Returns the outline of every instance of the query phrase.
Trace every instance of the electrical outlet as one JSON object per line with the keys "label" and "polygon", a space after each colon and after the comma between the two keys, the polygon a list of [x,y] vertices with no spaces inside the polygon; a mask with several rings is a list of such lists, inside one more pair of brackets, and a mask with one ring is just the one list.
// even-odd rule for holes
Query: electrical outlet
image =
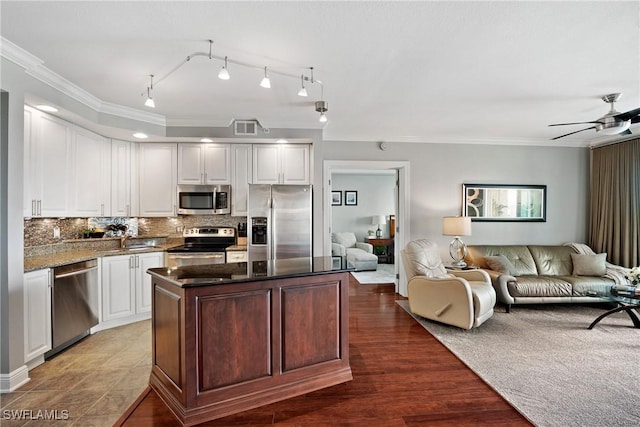
{"label": "electrical outlet", "polygon": [[53,237],[56,238],[60,238],[60,228],[57,226],[56,225],[53,229]]}
{"label": "electrical outlet", "polygon": [[176,228],[176,232],[183,232],[183,229],[185,229],[181,226],[177,226]]}

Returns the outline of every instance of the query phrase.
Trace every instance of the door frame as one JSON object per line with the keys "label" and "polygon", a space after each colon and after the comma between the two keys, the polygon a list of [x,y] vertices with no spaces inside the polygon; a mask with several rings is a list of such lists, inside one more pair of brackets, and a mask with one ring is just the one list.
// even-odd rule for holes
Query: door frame
{"label": "door frame", "polygon": [[336,172],[390,170],[396,170],[398,181],[397,185],[398,191],[397,197],[396,230],[394,246],[395,271],[396,275],[395,284],[395,291],[403,296],[407,296],[406,279],[400,256],[400,250],[405,247],[410,231],[409,219],[410,215],[409,185],[410,169],[410,161],[368,161],[346,160],[323,160],[323,167],[323,252],[325,256],[331,256],[331,224],[332,220],[331,211],[331,193],[332,189],[331,180],[332,174]]}

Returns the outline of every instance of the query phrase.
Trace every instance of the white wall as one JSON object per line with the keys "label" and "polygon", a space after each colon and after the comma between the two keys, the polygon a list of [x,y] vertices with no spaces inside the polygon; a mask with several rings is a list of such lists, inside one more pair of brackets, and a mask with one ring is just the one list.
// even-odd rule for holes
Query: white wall
{"label": "white wall", "polygon": [[[363,242],[368,230],[377,230],[377,225],[371,225],[371,217],[375,215],[383,215],[387,217],[387,224],[381,226],[383,237],[389,237],[389,230],[388,217],[395,214],[394,188],[395,184],[395,175],[345,174],[332,174],[332,191],[342,191],[342,206],[331,206],[333,232],[353,231],[358,241]],[[357,191],[358,197],[357,206],[344,205],[344,191]]]}
{"label": "white wall", "polygon": [[585,242],[587,234],[587,215],[589,172],[589,150],[585,148],[489,145],[389,143],[387,151],[380,151],[376,142],[332,142],[324,141],[323,160],[401,160],[410,162],[410,234],[407,239],[430,238],[440,246],[444,258],[448,259],[448,245],[451,237],[442,236],[441,221],[443,216],[460,215],[462,206],[462,183],[498,184],[536,184],[547,185],[547,221],[543,223],[489,223],[473,222],[472,235],[463,239],[468,244],[560,244],[571,241]]}

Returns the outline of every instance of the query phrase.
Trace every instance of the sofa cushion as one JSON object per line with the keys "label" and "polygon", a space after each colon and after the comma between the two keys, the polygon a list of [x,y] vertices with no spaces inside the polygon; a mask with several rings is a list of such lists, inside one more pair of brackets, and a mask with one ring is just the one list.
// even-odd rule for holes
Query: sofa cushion
{"label": "sofa cushion", "polygon": [[512,271],[512,276],[531,275],[538,275],[536,265],[527,246],[521,245],[487,245],[483,246],[476,246],[468,247],[470,264],[483,268],[488,268],[484,257],[489,256],[504,255],[510,261],[514,268]]}
{"label": "sofa cushion", "polygon": [[503,255],[495,255],[493,256],[485,256],[484,259],[489,269],[504,274],[513,275],[515,268],[509,260]]}
{"label": "sofa cushion", "polygon": [[447,277],[446,269],[442,263],[437,245],[430,241],[423,239],[419,240],[415,240],[408,243],[405,250],[405,253],[415,272],[419,275],[423,275],[429,278],[436,278]]}
{"label": "sofa cushion", "polygon": [[577,276],[603,276],[606,272],[606,253],[602,253],[594,255],[580,254],[571,253],[571,257],[573,264],[573,270],[572,275]]}
{"label": "sofa cushion", "polygon": [[350,232],[343,232],[339,233],[333,233],[332,238],[333,243],[337,243],[346,247],[347,248],[354,247],[357,241],[354,233]]}
{"label": "sofa cushion", "polygon": [[557,297],[561,296],[568,297],[572,296],[573,292],[573,288],[572,284],[558,277],[552,276],[519,276],[516,281],[509,281],[507,287],[511,296],[516,297]]}
{"label": "sofa cushion", "polygon": [[573,288],[573,296],[592,296],[596,294],[607,294],[611,288],[615,283],[615,280],[603,277],[587,276],[562,276],[559,278],[572,284]]}
{"label": "sofa cushion", "polygon": [[572,268],[571,254],[574,252],[570,246],[533,246],[528,246],[528,247],[534,260],[539,275],[548,275],[552,276],[557,275],[565,275],[570,276],[572,273]]}

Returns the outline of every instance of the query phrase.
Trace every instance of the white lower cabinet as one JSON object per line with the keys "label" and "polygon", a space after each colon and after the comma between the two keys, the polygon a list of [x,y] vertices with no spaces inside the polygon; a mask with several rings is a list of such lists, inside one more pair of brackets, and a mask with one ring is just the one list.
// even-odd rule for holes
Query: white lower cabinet
{"label": "white lower cabinet", "polygon": [[137,315],[151,312],[151,277],[145,272],[150,268],[161,267],[164,262],[164,252],[152,252],[136,254],[102,257],[102,323],[120,319],[122,324],[139,320]]}
{"label": "white lower cabinet", "polygon": [[30,272],[24,274],[23,298],[24,302],[24,357],[26,363],[50,350],[52,346],[51,305],[52,300],[51,277],[50,269],[43,269]]}

